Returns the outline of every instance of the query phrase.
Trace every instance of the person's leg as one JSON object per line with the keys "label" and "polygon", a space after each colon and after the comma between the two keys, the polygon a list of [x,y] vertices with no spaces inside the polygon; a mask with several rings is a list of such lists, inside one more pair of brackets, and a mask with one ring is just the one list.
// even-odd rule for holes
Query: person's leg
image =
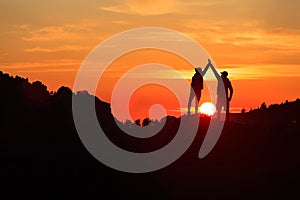
{"label": "person's leg", "polygon": [[218,95],[217,100],[216,106],[217,114],[217,119],[220,120],[220,118],[222,107],[222,103],[220,98]]}
{"label": "person's leg", "polygon": [[198,114],[199,100],[200,102],[201,95],[201,91],[197,91],[195,102],[195,114]]}
{"label": "person's leg", "polygon": [[198,114],[198,108],[199,102],[197,98],[195,98],[195,114]]}
{"label": "person's leg", "polygon": [[190,113],[191,103],[195,95],[194,90],[192,88],[191,86],[190,93],[188,104],[188,113],[186,114],[190,115]]}
{"label": "person's leg", "polygon": [[229,102],[227,99],[226,104],[226,109],[225,107],[226,111],[226,121],[229,121],[230,114],[229,111]]}

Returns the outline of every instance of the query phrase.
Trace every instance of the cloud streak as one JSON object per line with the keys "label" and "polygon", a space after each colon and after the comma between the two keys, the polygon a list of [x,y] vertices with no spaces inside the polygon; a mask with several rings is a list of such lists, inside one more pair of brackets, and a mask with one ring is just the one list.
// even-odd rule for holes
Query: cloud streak
{"label": "cloud streak", "polygon": [[220,70],[224,71],[225,70],[229,72],[230,79],[235,80],[239,80],[258,79],[262,79],[270,77],[286,77],[284,78],[293,77],[300,77],[300,73],[299,69],[300,65],[262,65],[256,64],[258,65],[229,65],[221,67],[220,66]]}
{"label": "cloud streak", "polygon": [[92,49],[92,47],[77,45],[63,45],[61,46],[60,46],[52,48],[45,48],[38,46],[32,48],[28,48],[24,49],[25,52],[32,53],[37,52],[52,53],[66,51],[80,51]]}
{"label": "cloud streak", "polygon": [[172,13],[176,13],[178,10],[178,1],[174,0],[146,0],[142,1],[138,0],[122,0],[124,1],[120,1],[117,5],[109,6],[103,6],[98,8],[99,10],[117,13],[136,15],[147,16],[156,15],[160,15]]}
{"label": "cloud streak", "polygon": [[279,28],[267,29],[261,28],[263,22],[255,20],[245,21],[241,24],[235,24],[230,21],[223,20],[219,21],[211,20],[191,20],[189,21],[181,21],[181,26],[187,29],[187,35],[190,31],[192,35],[196,36],[200,39],[206,40],[211,43],[220,44],[233,44],[237,46],[245,46],[250,47],[257,46],[263,46],[268,47],[274,49],[300,49],[300,30],[296,30]]}
{"label": "cloud streak", "polygon": [[71,40],[75,40],[82,39],[86,33],[87,34],[89,32],[91,27],[96,26],[93,24],[66,24],[68,25],[56,26],[48,26],[40,28],[41,29],[33,30],[29,31],[29,36],[23,37],[21,38],[25,41],[29,42],[40,41],[38,42],[54,41],[61,40],[59,41]]}
{"label": "cloud streak", "polygon": [[49,60],[33,62],[22,62],[12,63],[8,65],[1,66],[1,69],[5,71],[9,71],[15,73],[15,72],[19,73],[26,72],[62,72],[64,71],[75,72],[80,65],[82,61],[81,60],[73,59],[52,59],[54,60]]}
{"label": "cloud streak", "polygon": [[[106,6],[105,5],[98,7],[98,10],[111,12],[131,15],[150,16],[170,14],[185,14],[195,7],[203,8],[202,13],[207,7],[211,7],[218,4],[222,4],[222,1],[214,0],[210,1],[188,0],[190,1],[174,0],[142,0],[144,1],[138,0],[122,0],[117,3],[118,4]],[[197,10],[200,11],[202,10]]]}

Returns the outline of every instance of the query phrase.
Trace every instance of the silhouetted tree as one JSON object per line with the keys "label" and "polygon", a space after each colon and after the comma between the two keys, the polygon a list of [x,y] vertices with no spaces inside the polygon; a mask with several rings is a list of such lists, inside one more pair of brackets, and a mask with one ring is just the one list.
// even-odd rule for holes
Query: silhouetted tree
{"label": "silhouetted tree", "polygon": [[77,94],[82,95],[89,95],[89,92],[86,90],[80,90],[82,91],[77,91]]}
{"label": "silhouetted tree", "polygon": [[33,82],[31,85],[27,83],[25,79],[21,80],[23,79],[16,77],[16,80],[18,80],[22,86],[22,90],[27,98],[28,98],[35,101],[43,101],[49,98],[49,91],[47,90],[47,86],[45,86],[42,82],[38,81]]}
{"label": "silhouetted tree", "polygon": [[71,89],[67,87],[63,86],[59,88],[56,93],[57,96],[71,96],[73,93]]}
{"label": "silhouetted tree", "polygon": [[143,121],[142,123],[142,127],[143,125],[144,127],[150,124],[151,120],[150,119],[146,117]]}
{"label": "silhouetted tree", "polygon": [[131,126],[132,122],[131,121],[127,119],[124,123],[125,126]]}
{"label": "silhouetted tree", "polygon": [[36,81],[32,83],[32,86],[42,88],[40,89],[47,90],[47,88],[43,83],[39,81]]}
{"label": "silhouetted tree", "polygon": [[141,124],[141,120],[140,119],[136,119],[138,120],[135,120],[135,124],[139,126],[141,126],[140,122]]}
{"label": "silhouetted tree", "polygon": [[244,107],[241,111],[242,114],[243,112],[243,115],[246,111],[246,109]]}
{"label": "silhouetted tree", "polygon": [[156,118],[156,120],[152,121],[152,124],[156,125],[160,123],[159,122]]}
{"label": "silhouetted tree", "polygon": [[265,102],[263,102],[260,107],[261,110],[263,110],[267,108],[267,106]]}

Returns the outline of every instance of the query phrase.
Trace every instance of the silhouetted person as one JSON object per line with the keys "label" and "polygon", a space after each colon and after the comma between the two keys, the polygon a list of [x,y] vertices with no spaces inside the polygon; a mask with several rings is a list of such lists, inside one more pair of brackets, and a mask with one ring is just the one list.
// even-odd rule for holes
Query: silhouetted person
{"label": "silhouetted person", "polygon": [[188,104],[188,113],[186,114],[190,115],[190,109],[192,100],[195,98],[195,112],[197,115],[198,111],[198,107],[201,96],[201,92],[203,88],[203,77],[206,73],[210,64],[211,63],[208,63],[203,71],[202,70],[201,68],[195,68],[195,73],[192,78],[192,81],[190,89],[190,94]]}
{"label": "silhouetted person", "polygon": [[[233,89],[232,85],[230,81],[227,77],[228,76],[228,72],[225,71],[221,72],[221,77],[219,74],[216,70],[214,66],[211,63],[209,59],[208,61],[214,74],[218,81],[217,92],[217,102],[216,106],[217,112],[217,118],[220,119],[220,114],[223,106],[226,113],[226,120],[230,119],[229,118],[229,102],[231,101],[233,94]],[[230,93],[228,96],[228,89]]]}

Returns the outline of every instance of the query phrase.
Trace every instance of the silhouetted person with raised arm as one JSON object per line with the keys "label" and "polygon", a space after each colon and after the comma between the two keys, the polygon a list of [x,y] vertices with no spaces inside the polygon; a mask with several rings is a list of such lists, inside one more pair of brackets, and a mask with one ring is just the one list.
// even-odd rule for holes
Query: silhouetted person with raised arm
{"label": "silhouetted person with raised arm", "polygon": [[[208,60],[209,63],[214,74],[218,81],[217,92],[217,102],[216,106],[217,112],[217,118],[220,119],[220,114],[223,106],[226,113],[226,122],[229,118],[229,102],[231,101],[233,94],[233,89],[232,85],[230,81],[227,77],[228,76],[228,72],[225,71],[221,72],[221,77],[219,74],[216,70],[214,66],[212,65],[210,60]],[[228,96],[228,89],[230,93]]]}
{"label": "silhouetted person with raised arm", "polygon": [[190,89],[190,94],[188,104],[188,113],[186,114],[190,115],[190,111],[191,105],[192,100],[195,98],[195,112],[197,115],[198,111],[198,107],[201,96],[201,92],[203,88],[203,77],[206,73],[210,64],[211,63],[208,63],[203,71],[202,70],[201,68],[195,68],[195,73],[192,78],[192,81]]}

